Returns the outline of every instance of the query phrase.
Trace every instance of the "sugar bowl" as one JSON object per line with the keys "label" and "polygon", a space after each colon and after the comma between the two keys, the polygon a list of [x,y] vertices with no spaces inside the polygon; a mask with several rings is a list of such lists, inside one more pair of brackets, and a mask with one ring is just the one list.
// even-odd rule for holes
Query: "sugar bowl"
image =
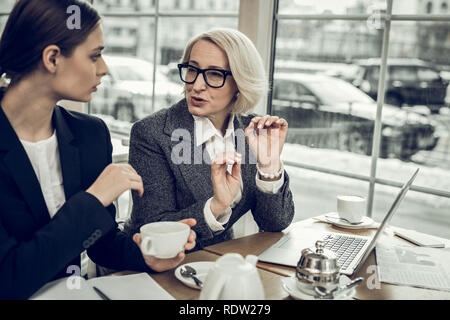
{"label": "sugar bowl", "polygon": [[296,268],[297,288],[306,294],[314,296],[316,295],[315,287],[319,286],[324,288],[326,292],[330,292],[339,286],[340,272],[340,266],[338,265],[335,253],[327,249],[324,249],[324,242],[319,240],[315,243],[315,248],[307,248],[302,250],[300,259]]}

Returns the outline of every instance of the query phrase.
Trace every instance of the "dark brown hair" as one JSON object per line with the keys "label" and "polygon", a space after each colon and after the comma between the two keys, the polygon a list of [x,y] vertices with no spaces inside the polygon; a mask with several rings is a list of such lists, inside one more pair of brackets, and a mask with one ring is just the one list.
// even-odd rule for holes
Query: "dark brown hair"
{"label": "dark brown hair", "polygon": [[[58,45],[63,56],[70,56],[75,48],[85,40],[98,24],[100,20],[100,15],[88,2],[81,0],[18,0],[10,14],[0,41],[0,76],[5,73],[11,79],[11,83],[15,83],[35,69],[41,59],[43,50],[50,45]],[[81,23],[80,28],[69,28],[68,21],[73,12],[67,9],[75,4]]]}

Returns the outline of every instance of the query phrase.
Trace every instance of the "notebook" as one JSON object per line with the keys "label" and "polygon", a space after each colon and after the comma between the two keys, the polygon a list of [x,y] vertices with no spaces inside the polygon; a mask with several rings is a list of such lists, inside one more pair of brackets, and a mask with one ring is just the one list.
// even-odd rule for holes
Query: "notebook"
{"label": "notebook", "polygon": [[118,276],[109,276],[94,278],[86,280],[82,277],[74,276],[63,278],[53,281],[45,285],[29,299],[33,300],[99,300],[103,299],[93,290],[94,286],[101,290],[101,291],[112,300],[174,300],[174,298],[146,273],[141,273],[132,275]]}

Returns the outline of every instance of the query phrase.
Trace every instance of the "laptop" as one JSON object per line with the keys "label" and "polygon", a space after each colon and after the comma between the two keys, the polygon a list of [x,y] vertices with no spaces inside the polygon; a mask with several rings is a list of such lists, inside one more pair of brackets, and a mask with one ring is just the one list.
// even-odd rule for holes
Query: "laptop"
{"label": "laptop", "polygon": [[331,250],[336,254],[341,274],[351,275],[358,271],[372,251],[375,247],[378,240],[390,221],[414,180],[418,173],[419,169],[417,169],[412,176],[402,187],[396,197],[388,212],[381,223],[376,233],[373,237],[368,237],[346,234],[320,231],[303,228],[299,230],[294,229],[285,234],[281,239],[258,256],[259,261],[272,263],[296,267],[302,250],[313,246],[318,239],[325,241],[325,248]]}

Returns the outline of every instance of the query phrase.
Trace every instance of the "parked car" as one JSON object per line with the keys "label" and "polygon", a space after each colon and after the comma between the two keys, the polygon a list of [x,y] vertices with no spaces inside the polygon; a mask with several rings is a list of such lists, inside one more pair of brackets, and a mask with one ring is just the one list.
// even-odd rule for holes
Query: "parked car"
{"label": "parked car", "polygon": [[160,109],[170,106],[182,98],[182,83],[177,84],[172,82],[167,79],[166,75],[158,67],[156,72],[155,93],[155,104],[152,106],[153,84],[153,64],[147,61],[138,58],[111,56],[105,55],[104,58],[110,72],[102,79],[102,83],[98,88],[98,92],[94,94],[90,105],[91,113],[109,115],[118,120],[129,122],[133,122],[146,116]]}
{"label": "parked car", "polygon": [[[275,74],[274,79],[272,107],[272,113],[288,120],[289,126],[287,142],[301,144],[314,147],[337,149],[361,154],[370,155],[372,150],[374,126],[377,107],[376,102],[369,96],[344,80],[322,75],[300,74],[284,73],[286,74]],[[382,111],[382,132],[380,156],[385,158],[392,157],[407,159],[420,150],[432,150],[436,145],[439,138],[435,132],[435,124],[428,118],[419,114],[388,105],[384,105]]]}
{"label": "parked car", "polygon": [[[430,64],[421,60],[415,59],[388,59],[388,63],[386,79],[386,94],[385,99],[386,103],[397,106],[410,105],[426,105],[433,112],[438,112],[440,108],[446,104],[446,92],[449,82],[441,77],[440,71]],[[380,59],[367,59],[356,61],[359,68],[352,83],[376,100],[377,95],[379,74],[380,70]]]}

